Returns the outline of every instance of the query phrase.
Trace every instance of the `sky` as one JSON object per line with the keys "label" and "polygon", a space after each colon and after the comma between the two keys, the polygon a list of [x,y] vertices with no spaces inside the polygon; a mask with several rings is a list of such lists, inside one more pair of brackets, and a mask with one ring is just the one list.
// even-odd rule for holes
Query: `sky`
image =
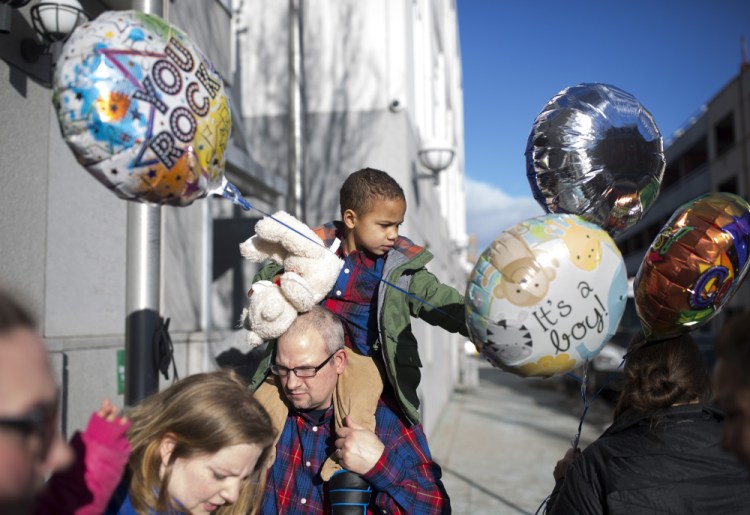
{"label": "sky", "polygon": [[463,78],[466,188],[468,233],[476,235],[479,253],[504,230],[521,221],[544,213],[532,196],[526,174],[524,153],[527,139],[536,116],[550,99],[564,88],[586,82],[598,82],[613,85],[630,93],[651,113],[665,141],[738,74],[742,56],[741,36],[750,37],[750,0],[630,0],[617,2],[609,0],[528,1],[512,0],[457,0]]}

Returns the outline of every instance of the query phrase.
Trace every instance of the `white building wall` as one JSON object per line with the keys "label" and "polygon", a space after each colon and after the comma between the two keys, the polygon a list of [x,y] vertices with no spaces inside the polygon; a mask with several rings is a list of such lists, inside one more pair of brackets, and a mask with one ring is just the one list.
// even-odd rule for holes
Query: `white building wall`
{"label": "white building wall", "polygon": [[[31,4],[15,12],[10,34],[0,34],[0,113],[4,121],[0,128],[0,238],[3,242],[0,264],[0,287],[20,295],[39,318],[41,330],[63,389],[63,428],[69,432],[82,427],[105,396],[121,406],[124,400],[117,387],[117,352],[124,349],[125,318],[127,202],[116,197],[93,178],[77,162],[61,136],[51,101],[51,89],[39,79],[51,70],[45,56],[36,64],[25,63],[20,53],[20,40],[34,36],[29,14]],[[233,331],[246,290],[252,270],[238,271],[241,259],[236,245],[252,234],[253,223],[243,223],[243,216],[225,200],[200,200],[188,208],[162,208],[163,296],[162,316],[171,318],[170,332],[174,342],[178,370],[181,376],[217,367],[215,356],[240,332]],[[170,21],[191,36],[230,84],[231,14],[225,0],[182,0],[168,3]],[[214,225],[231,224],[237,222],[233,241],[219,257],[211,254],[218,243],[213,241]],[[92,18],[106,9],[132,9],[131,0],[83,1]],[[214,271],[213,263],[228,262],[224,267]],[[247,191],[253,203],[257,192]],[[268,189],[262,195],[267,199],[273,196]],[[209,211],[211,202],[221,204]]]}
{"label": "white building wall", "polygon": [[[440,278],[463,292],[466,268],[461,262],[465,253],[455,251],[467,242],[463,177],[463,124],[461,77],[456,14],[453,2],[422,0],[306,0],[302,5],[302,92],[304,107],[307,222],[313,226],[338,217],[338,188],[352,171],[368,166],[385,170],[401,184],[407,197],[407,216],[400,232],[417,243],[428,246],[435,256],[428,268]],[[242,78],[242,109],[255,157],[263,166],[279,171],[287,169],[288,140],[286,134],[288,106],[288,2],[264,0],[244,0],[241,20],[249,27],[242,40],[241,59],[245,66]],[[425,428],[432,429],[455,383],[457,351],[465,339],[415,320],[414,326],[424,367],[421,391]],[[416,173],[426,173],[416,155],[423,141],[437,137],[446,139],[456,147],[457,157],[436,185],[431,179],[414,179]]]}
{"label": "white building wall", "polygon": [[[463,291],[466,274],[454,249],[466,239],[463,188],[463,141],[460,68],[455,8],[450,0],[302,0],[305,130],[309,223],[315,224],[338,217],[338,188],[348,173],[368,165],[389,171],[404,188],[409,206],[403,233],[436,254],[429,269],[444,281]],[[69,432],[81,427],[104,396],[121,405],[124,400],[117,390],[117,352],[124,348],[127,202],[115,197],[78,165],[61,137],[51,103],[51,90],[38,81],[46,65],[24,63],[18,50],[21,38],[32,37],[28,6],[20,10],[10,34],[0,34],[0,113],[7,122],[0,127],[0,236],[3,240],[0,285],[22,295],[40,317],[42,331],[65,389],[64,426]],[[235,164],[234,176],[245,180],[245,192],[253,204],[270,211],[283,204],[276,178],[286,175],[288,94],[288,2],[276,0],[236,0],[233,5],[240,13],[234,21],[227,1],[183,0],[168,3],[169,20],[190,34],[230,84],[236,71],[234,104],[245,123],[246,142],[235,126],[236,145],[251,144],[252,160]],[[217,354],[233,342],[242,351],[242,332],[233,332],[254,267],[240,259],[235,246],[251,235],[256,213],[241,213],[224,200],[199,201],[189,208],[163,208],[163,317],[170,317],[178,370],[183,375],[215,367]],[[414,324],[425,366],[421,391],[425,425],[428,432],[434,425],[456,379],[455,358],[464,339],[418,322]],[[425,137],[444,136],[456,146],[457,156],[436,187],[430,180],[414,179],[413,173],[423,171],[416,155]],[[85,1],[93,17],[106,9],[130,9],[130,0]],[[389,109],[396,99],[400,108]]]}

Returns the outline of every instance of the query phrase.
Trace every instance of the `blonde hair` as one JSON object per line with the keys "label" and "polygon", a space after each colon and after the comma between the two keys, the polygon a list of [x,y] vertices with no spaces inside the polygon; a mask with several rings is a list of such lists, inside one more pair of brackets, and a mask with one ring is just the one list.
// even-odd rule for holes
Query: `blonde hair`
{"label": "blonde hair", "polygon": [[[228,370],[190,375],[163,390],[145,399],[127,414],[132,422],[128,435],[132,448],[129,464],[131,502],[139,513],[151,510],[180,513],[167,492],[174,462],[179,458],[189,459],[198,455],[213,454],[226,447],[239,444],[255,444],[261,447],[262,451],[251,476],[243,485],[236,503],[217,509],[216,514],[246,514],[259,504],[268,457],[274,442],[274,433],[269,416],[236,373]],[[159,444],[167,433],[175,439],[175,445],[164,471],[160,478],[161,457]]]}

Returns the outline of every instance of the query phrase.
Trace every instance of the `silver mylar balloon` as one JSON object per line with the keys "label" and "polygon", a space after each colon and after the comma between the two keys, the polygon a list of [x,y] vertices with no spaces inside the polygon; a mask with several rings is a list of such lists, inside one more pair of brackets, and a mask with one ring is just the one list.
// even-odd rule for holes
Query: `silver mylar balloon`
{"label": "silver mylar balloon", "polygon": [[660,133],[650,113],[630,94],[613,86],[602,84],[581,84],[563,90],[550,100],[537,117],[530,133],[525,154],[527,175],[534,197],[547,212],[576,214],[614,234],[628,228],[639,221],[657,198],[666,162]]}

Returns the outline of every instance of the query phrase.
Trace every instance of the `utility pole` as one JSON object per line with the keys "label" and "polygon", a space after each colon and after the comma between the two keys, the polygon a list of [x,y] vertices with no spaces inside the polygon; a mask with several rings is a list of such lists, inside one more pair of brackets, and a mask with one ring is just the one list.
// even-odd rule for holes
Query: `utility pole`
{"label": "utility pole", "polygon": [[748,164],[747,148],[748,144],[747,137],[747,116],[745,100],[744,75],[748,67],[747,57],[746,42],[744,34],[741,38],[741,61],[738,79],[738,96],[739,106],[740,138],[739,136],[742,165],[742,174],[744,185],[744,197],[746,200],[750,199],[750,168]]}
{"label": "utility pole", "polygon": [[[748,166],[748,145],[749,143],[747,133],[747,118],[748,114],[746,110],[744,76],[748,68],[746,41],[744,34],[741,38],[741,60],[737,85],[738,91],[740,131],[739,143],[740,141],[741,163],[742,168],[741,173],[742,178],[738,183],[738,193],[742,192],[744,200],[750,200],[750,166]],[[746,307],[750,301],[750,287],[744,286],[745,296],[744,302]]]}
{"label": "utility pole", "polygon": [[289,0],[288,27],[289,91],[289,147],[288,157],[289,165],[288,174],[287,211],[304,223],[306,219],[305,198],[306,174],[304,164],[302,94],[302,56],[301,47],[302,43],[301,26],[302,20],[300,0]]}
{"label": "utility pole", "polygon": [[[134,202],[128,202],[127,211],[126,307],[125,348],[125,390],[124,401],[127,406],[133,405],[158,390],[159,381],[156,357],[155,336],[160,323],[162,254],[162,208]],[[133,8],[148,14],[159,16],[168,22],[168,0],[134,0]]]}

